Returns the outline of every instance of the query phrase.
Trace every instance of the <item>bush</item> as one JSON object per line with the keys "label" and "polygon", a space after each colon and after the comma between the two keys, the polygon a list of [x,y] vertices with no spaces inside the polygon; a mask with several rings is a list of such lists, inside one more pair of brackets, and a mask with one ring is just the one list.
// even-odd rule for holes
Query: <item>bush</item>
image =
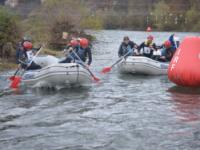
{"label": "bush", "polygon": [[155,3],[153,14],[155,16],[156,20],[155,26],[159,29],[162,30],[168,30],[168,29],[171,24],[171,22],[169,22],[170,7],[163,1],[160,2],[156,4]]}
{"label": "bush", "polygon": [[[4,49],[3,47],[9,43],[10,47],[10,48],[14,46],[18,41],[20,38],[20,30],[18,25],[19,21],[19,20],[18,16],[17,16],[11,12],[11,11],[4,7],[0,7],[0,53],[1,57],[4,57],[5,53],[3,49]],[[11,52],[13,50],[7,50],[7,52]],[[8,54],[6,55],[12,56],[12,54]]]}
{"label": "bush", "polygon": [[199,32],[200,30],[200,22],[199,18],[200,18],[199,10],[198,10],[194,7],[191,8],[191,9],[187,11],[186,15],[187,23],[187,29],[192,31],[196,31]]}
{"label": "bush", "polygon": [[90,16],[88,17],[83,20],[82,20],[81,24],[82,28],[93,29],[98,30],[103,28],[103,21],[100,17],[96,16]]}
{"label": "bush", "polygon": [[63,39],[62,38],[62,33],[65,31],[72,34],[74,27],[73,23],[72,25],[68,20],[60,20],[55,22],[54,22],[50,28],[49,30],[50,34],[50,39],[48,45],[49,43],[50,48],[52,48],[61,49],[65,44],[66,46],[66,43],[68,40],[67,41]]}
{"label": "bush", "polygon": [[[49,1],[44,1],[44,2],[39,8],[32,11],[28,18],[24,21],[23,22],[24,30],[27,34],[32,36],[32,37],[37,40],[34,42],[40,43],[42,42],[52,49],[61,49],[66,43],[72,37],[84,36],[84,37],[88,35],[86,35],[82,32],[84,28],[101,28],[101,24],[102,24],[99,18],[91,17],[89,17],[89,14],[88,10],[82,3],[78,3],[78,1],[70,0],[61,0],[57,1],[53,0],[47,0]],[[69,33],[69,37],[66,41],[62,39],[62,34],[63,32],[67,32]]]}

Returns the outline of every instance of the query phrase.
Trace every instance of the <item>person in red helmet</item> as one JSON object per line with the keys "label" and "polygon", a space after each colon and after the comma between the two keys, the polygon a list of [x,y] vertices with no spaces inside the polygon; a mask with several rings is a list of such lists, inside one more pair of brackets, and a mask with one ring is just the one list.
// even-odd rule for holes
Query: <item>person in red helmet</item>
{"label": "person in red helmet", "polygon": [[150,34],[147,38],[147,40],[145,42],[141,43],[139,47],[138,48],[139,53],[146,57],[147,57],[151,58],[153,55],[153,51],[155,50],[156,52],[157,48],[155,43],[153,43],[154,37],[151,35]]}
{"label": "person in red helmet", "polygon": [[[35,52],[33,51],[36,51],[40,49],[42,47],[38,48],[33,48],[33,44],[29,41],[24,41],[22,47],[23,48],[19,53],[19,57],[18,62],[20,63],[22,68],[28,70],[32,70],[41,69],[41,66],[37,64],[33,61],[32,61],[34,55]],[[28,68],[27,67],[28,65],[31,61],[33,62],[30,64]]]}
{"label": "person in red helmet", "polygon": [[171,61],[172,58],[176,49],[172,44],[171,41],[167,40],[168,41],[165,41],[161,48],[162,48],[161,53],[161,55],[160,60],[163,61]]}
{"label": "person in red helmet", "polygon": [[[76,53],[84,63],[85,62],[87,61],[87,65],[90,66],[92,62],[92,53],[90,47],[89,48],[89,43],[88,39],[84,38],[81,38],[79,41],[80,45],[77,47],[75,51]],[[78,59],[75,55],[74,59],[78,61],[79,59],[79,57]],[[88,58],[88,62],[87,60]]]}
{"label": "person in red helmet", "polygon": [[75,39],[72,39],[69,43],[64,50],[64,52],[65,56],[66,56],[64,60],[63,60],[58,63],[69,63],[74,62],[74,57],[75,57],[72,52],[74,50],[78,48],[79,46],[79,41]]}
{"label": "person in red helmet", "polygon": [[24,45],[23,47],[24,42],[31,42],[32,38],[31,40],[31,37],[27,36],[24,36],[21,40],[21,41],[17,43],[16,50],[16,60],[17,64],[21,63],[19,61],[20,54],[24,51]]}

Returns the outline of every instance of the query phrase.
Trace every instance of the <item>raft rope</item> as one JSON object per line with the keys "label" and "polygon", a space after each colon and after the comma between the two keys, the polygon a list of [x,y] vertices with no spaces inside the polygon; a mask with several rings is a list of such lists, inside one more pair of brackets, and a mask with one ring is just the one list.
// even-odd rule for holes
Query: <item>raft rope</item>
{"label": "raft rope", "polygon": [[79,82],[80,70],[78,63],[77,65],[77,73],[78,71],[77,78],[77,82]]}

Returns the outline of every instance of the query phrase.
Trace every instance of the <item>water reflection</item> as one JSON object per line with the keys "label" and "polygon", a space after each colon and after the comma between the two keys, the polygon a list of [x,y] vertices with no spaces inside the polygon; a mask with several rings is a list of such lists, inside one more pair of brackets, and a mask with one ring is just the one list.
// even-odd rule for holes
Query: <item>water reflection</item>
{"label": "water reflection", "polygon": [[181,121],[188,122],[199,121],[200,119],[200,89],[196,89],[188,88],[178,87],[176,86],[169,89],[168,90],[169,94],[170,92],[170,96],[174,103],[173,111],[175,111],[177,115],[177,116]]}

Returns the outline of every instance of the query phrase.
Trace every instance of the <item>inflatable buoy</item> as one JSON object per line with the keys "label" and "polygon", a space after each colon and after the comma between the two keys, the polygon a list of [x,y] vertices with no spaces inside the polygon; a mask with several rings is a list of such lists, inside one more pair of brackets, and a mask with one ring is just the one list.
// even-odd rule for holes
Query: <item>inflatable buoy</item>
{"label": "inflatable buoy", "polygon": [[148,32],[152,32],[152,28],[150,27],[151,26],[147,27],[146,31]]}
{"label": "inflatable buoy", "polygon": [[176,51],[171,62],[170,63],[168,70],[168,78],[173,82],[178,85],[182,86],[193,87],[200,87],[200,37],[186,37],[182,42],[179,47]]}

